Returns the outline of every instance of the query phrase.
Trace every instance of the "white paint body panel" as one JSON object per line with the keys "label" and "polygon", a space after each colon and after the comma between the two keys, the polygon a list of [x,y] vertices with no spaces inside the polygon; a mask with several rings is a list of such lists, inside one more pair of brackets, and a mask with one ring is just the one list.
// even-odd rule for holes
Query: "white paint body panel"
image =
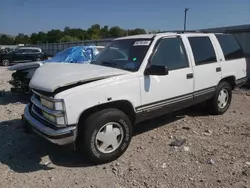
{"label": "white paint body panel", "polygon": [[[63,99],[65,103],[68,124],[74,124],[78,123],[79,117],[85,110],[98,105],[120,100],[124,100],[130,102],[134,108],[153,102],[179,96],[213,86],[217,85],[221,78],[228,76],[234,76],[238,79],[246,76],[246,63],[244,59],[227,62],[223,62],[223,55],[219,46],[213,41],[218,58],[218,62],[199,66],[195,66],[191,48],[187,40],[187,36],[208,36],[207,34],[184,34],[162,33],[156,35],[138,71],[134,73],[112,68],[86,64],[82,65],[76,64],[58,64],[56,63],[46,64],[37,70],[31,81],[30,87],[43,91],[52,92],[57,88],[79,82],[91,80],[97,80],[89,83],[74,87],[56,94],[54,99]],[[163,76],[144,76],[145,69],[148,63],[148,59],[152,52],[157,40],[163,37],[170,37],[172,36],[181,36],[183,40],[188,56],[190,67],[169,72],[169,75]],[[185,75],[194,72],[194,79],[187,79]],[[222,67],[222,72],[216,73],[216,67]],[[154,35],[141,35],[141,38],[149,38]],[[131,36],[122,38],[140,38],[140,36]],[[110,77],[100,80],[96,79],[104,77]],[[213,35],[208,35],[213,37]]]}
{"label": "white paint body panel", "polygon": [[[110,102],[118,101],[123,100],[130,102],[134,107],[141,105],[140,94],[140,87],[138,75],[135,73],[131,73],[126,75],[118,76],[94,82],[88,84],[75,87],[60,93],[55,96],[56,99],[64,99],[67,115],[68,124],[74,124],[78,123],[79,118],[82,113],[89,108]],[[109,101],[108,99],[112,99]]]}
{"label": "white paint body panel", "polygon": [[193,92],[193,79],[187,79],[186,75],[190,73],[192,73],[192,69],[190,67],[188,68],[184,68],[182,69],[169,71],[169,75],[159,76],[141,76],[140,79],[141,86],[141,91],[142,105],[152,103],[163,100],[172,98],[174,97],[183,95],[188,94]]}
{"label": "white paint body panel", "polygon": [[125,74],[130,72],[108,67],[89,64],[81,64],[63,63],[65,64],[59,63],[48,63],[37,69],[30,83],[30,87],[34,89],[37,89],[42,91],[51,92],[55,91],[58,88],[78,83],[79,82],[85,82],[111,76],[120,75]]}

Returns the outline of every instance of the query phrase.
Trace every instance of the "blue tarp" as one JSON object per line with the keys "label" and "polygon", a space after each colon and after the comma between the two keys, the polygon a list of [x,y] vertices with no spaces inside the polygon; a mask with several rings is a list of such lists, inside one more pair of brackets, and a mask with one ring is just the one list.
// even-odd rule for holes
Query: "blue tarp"
{"label": "blue tarp", "polygon": [[42,62],[43,63],[55,62],[68,63],[88,63],[93,60],[94,57],[99,53],[95,46],[77,46],[75,47],[71,47],[64,50],[58,53],[53,57],[49,59]]}

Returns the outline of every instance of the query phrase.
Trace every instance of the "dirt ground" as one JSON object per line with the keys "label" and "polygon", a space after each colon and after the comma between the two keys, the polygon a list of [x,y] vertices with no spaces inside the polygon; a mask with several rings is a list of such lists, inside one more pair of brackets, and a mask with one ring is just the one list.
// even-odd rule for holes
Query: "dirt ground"
{"label": "dirt ground", "polygon": [[[10,86],[7,82],[10,78],[11,72],[0,66],[0,90],[5,90],[5,95],[0,97],[0,188],[17,187],[51,187],[55,188],[80,187],[150,187],[189,188],[200,187],[215,188],[220,187],[231,188],[250,188],[250,90],[244,89],[234,91],[232,104],[228,112],[221,116],[208,116],[200,107],[195,107],[148,121],[137,125],[135,129],[135,134],[128,149],[122,157],[111,163],[92,167],[85,158],[65,148],[54,145],[35,135],[28,135],[24,133],[20,119],[28,99],[20,96],[11,94],[9,90]],[[184,145],[177,147],[169,146],[176,139],[186,139]]]}

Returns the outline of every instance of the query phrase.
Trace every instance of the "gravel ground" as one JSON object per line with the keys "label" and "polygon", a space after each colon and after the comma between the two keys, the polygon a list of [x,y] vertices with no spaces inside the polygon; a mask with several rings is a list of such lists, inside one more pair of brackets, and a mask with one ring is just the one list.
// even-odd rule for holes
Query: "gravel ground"
{"label": "gravel ground", "polygon": [[[136,126],[135,131],[135,135],[128,149],[122,157],[111,163],[97,166],[93,166],[86,160],[82,157],[65,148],[54,145],[35,135],[26,135],[22,128],[22,124],[20,120],[24,107],[27,102],[27,98],[14,95],[9,92],[9,85],[7,82],[10,78],[10,73],[0,66],[0,90],[6,90],[5,95],[0,97],[0,171],[1,175],[0,182],[0,187],[59,187],[61,188],[68,187],[161,187],[180,188],[185,187],[201,187],[250,188],[250,91],[241,89],[234,92],[232,104],[228,112],[221,116],[209,116],[198,107],[183,110],[179,112],[142,123]],[[179,147],[170,146],[175,139],[183,139],[183,145]]]}

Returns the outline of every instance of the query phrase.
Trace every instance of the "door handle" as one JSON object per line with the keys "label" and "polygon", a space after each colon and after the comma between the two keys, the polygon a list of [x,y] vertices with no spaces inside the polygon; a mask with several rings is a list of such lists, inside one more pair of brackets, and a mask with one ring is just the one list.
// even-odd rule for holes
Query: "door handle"
{"label": "door handle", "polygon": [[193,73],[190,73],[186,75],[187,79],[192,79],[193,77]]}
{"label": "door handle", "polygon": [[216,70],[216,72],[221,72],[221,67],[217,67]]}

